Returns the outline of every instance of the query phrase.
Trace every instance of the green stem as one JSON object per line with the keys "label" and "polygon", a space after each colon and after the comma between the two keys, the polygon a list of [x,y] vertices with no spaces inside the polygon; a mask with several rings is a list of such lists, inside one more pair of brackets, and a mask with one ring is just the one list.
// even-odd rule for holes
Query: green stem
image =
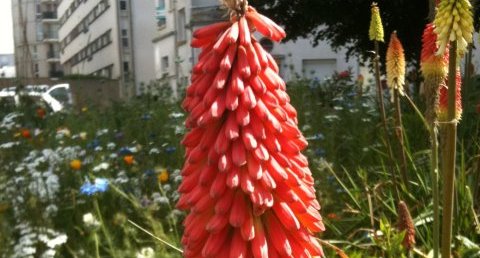
{"label": "green stem", "polygon": [[[176,224],[177,226],[177,223],[173,216],[169,216],[168,222],[170,225],[170,226],[174,231],[175,237],[175,241],[176,239],[177,243],[180,238],[180,236]],[[163,186],[160,182],[159,185],[159,190],[163,196],[163,197],[167,197],[166,193],[163,188]],[[171,214],[172,214],[174,209],[173,208],[170,202],[171,201],[168,201],[167,205]],[[171,199],[166,198],[169,200],[170,200]]]}
{"label": "green stem", "polygon": [[433,240],[432,238],[433,244],[433,258],[439,258],[439,251],[440,229],[440,222],[439,209],[440,205],[439,200],[439,195],[438,182],[439,184],[438,173],[439,168],[438,165],[438,133],[435,121],[433,122],[430,129],[431,145],[431,177],[432,183],[433,207]]}
{"label": "green stem", "polygon": [[375,71],[375,80],[377,88],[377,98],[382,121],[382,123],[385,135],[385,139],[387,150],[389,157],[389,164],[390,164],[389,168],[392,178],[393,183],[395,190],[395,195],[398,202],[400,197],[398,184],[394,170],[394,159],[389,137],[387,122],[385,109],[383,97],[383,89],[381,84],[380,75],[380,65],[379,45],[378,41],[374,41],[375,49],[374,67]]}
{"label": "green stem", "polygon": [[395,128],[396,134],[399,144],[400,150],[399,150],[401,158],[401,163],[402,161],[400,168],[401,173],[403,182],[406,189],[408,190],[408,186],[407,165],[407,160],[405,150],[405,148],[403,130],[402,116],[401,109],[399,89],[395,89],[394,91],[395,117],[395,124],[396,122]]}
{"label": "green stem", "polygon": [[94,236],[95,244],[95,248],[96,258],[100,258],[99,245],[99,241],[97,233],[95,231]]}
{"label": "green stem", "polygon": [[442,233],[442,246],[441,250],[442,257],[447,258],[451,257],[452,225],[453,216],[454,194],[455,167],[456,155],[456,135],[457,131],[456,110],[456,80],[457,58],[457,46],[455,40],[449,44],[451,44],[450,49],[448,83],[448,120],[445,124],[445,148],[443,151],[444,158],[443,171],[444,180],[443,199],[443,210]]}
{"label": "green stem", "polygon": [[113,244],[112,240],[104,222],[99,206],[98,201],[94,196],[93,204],[96,211],[96,212],[101,224],[101,228],[104,235],[107,241],[107,243],[109,247],[111,256],[115,258],[116,257],[117,257]]}

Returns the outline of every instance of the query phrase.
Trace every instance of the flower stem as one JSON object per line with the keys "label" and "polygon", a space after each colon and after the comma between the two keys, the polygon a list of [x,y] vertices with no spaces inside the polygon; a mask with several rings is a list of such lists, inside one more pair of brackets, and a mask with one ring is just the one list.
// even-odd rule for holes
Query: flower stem
{"label": "flower stem", "polygon": [[401,109],[399,89],[394,89],[395,119],[395,130],[398,141],[399,142],[401,161],[400,169],[403,181],[404,181],[405,188],[408,190],[408,186],[407,165],[407,160],[405,150],[405,148],[403,130],[402,116]]}
{"label": "flower stem", "polygon": [[107,243],[109,247],[111,256],[115,258],[116,257],[117,257],[116,253],[112,240],[104,222],[99,206],[98,201],[95,197],[93,200],[94,207],[101,224],[102,231],[107,241]]}
{"label": "flower stem", "polygon": [[454,190],[456,152],[456,135],[457,131],[456,110],[456,80],[457,58],[457,46],[455,41],[452,41],[450,47],[448,83],[448,121],[445,125],[445,146],[443,152],[444,159],[443,170],[444,181],[443,196],[443,210],[442,233],[442,239],[441,256],[445,258],[451,257],[452,224],[453,221]]}
{"label": "flower stem", "polygon": [[94,236],[95,244],[95,248],[96,258],[100,258],[99,246],[99,242],[98,235],[95,231]]}
{"label": "flower stem", "polygon": [[394,159],[389,137],[387,122],[385,108],[383,98],[383,90],[380,79],[380,65],[379,45],[378,41],[374,41],[375,51],[374,65],[375,73],[375,80],[377,88],[377,98],[382,121],[383,129],[384,129],[386,146],[389,157],[389,164],[390,164],[389,168],[392,178],[393,183],[395,190],[395,194],[397,201],[400,200],[400,197],[398,185],[396,177],[394,170]]}
{"label": "flower stem", "polygon": [[433,244],[433,258],[438,258],[439,256],[440,225],[439,206],[440,206],[439,199],[439,195],[438,182],[439,184],[438,173],[439,169],[438,164],[438,132],[436,122],[433,122],[430,127],[431,147],[431,172],[433,203],[433,240],[432,238]]}

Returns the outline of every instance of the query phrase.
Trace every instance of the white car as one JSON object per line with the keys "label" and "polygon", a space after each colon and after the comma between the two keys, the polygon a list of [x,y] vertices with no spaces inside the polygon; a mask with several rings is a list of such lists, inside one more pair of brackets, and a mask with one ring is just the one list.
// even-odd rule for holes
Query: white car
{"label": "white car", "polygon": [[46,102],[48,106],[52,109],[53,112],[57,112],[65,109],[72,106],[73,104],[72,94],[71,93],[69,84],[58,84],[49,88],[46,92],[41,95],[42,100]]}
{"label": "white car", "polygon": [[17,106],[20,104],[20,96],[22,95],[40,99],[41,101],[45,102],[48,107],[54,112],[58,112],[72,106],[73,102],[69,84],[58,84],[50,87],[47,85],[29,85],[25,86],[23,90],[19,94],[16,87],[12,87],[6,88],[0,91],[0,99],[12,99],[14,104]]}

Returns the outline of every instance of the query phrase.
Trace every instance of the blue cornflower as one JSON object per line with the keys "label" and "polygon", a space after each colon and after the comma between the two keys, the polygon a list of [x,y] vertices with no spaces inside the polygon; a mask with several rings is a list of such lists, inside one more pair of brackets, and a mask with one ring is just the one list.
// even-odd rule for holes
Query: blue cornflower
{"label": "blue cornflower", "polygon": [[95,186],[88,181],[87,181],[81,186],[80,191],[81,193],[88,196],[92,195],[96,193],[96,189]]}
{"label": "blue cornflower", "polygon": [[94,186],[95,186],[98,192],[106,192],[104,191],[108,190],[109,184],[108,180],[104,178],[97,178],[96,177]]}
{"label": "blue cornflower", "polygon": [[153,117],[149,114],[147,113],[142,115],[142,120],[147,121],[151,119]]}
{"label": "blue cornflower", "polygon": [[170,146],[171,147],[167,147],[166,146],[165,151],[167,154],[171,154],[175,152],[176,151],[176,147]]}
{"label": "blue cornflower", "polygon": [[132,153],[132,152],[129,148],[125,147],[123,147],[119,150],[119,154],[122,155],[131,155]]}
{"label": "blue cornflower", "polygon": [[123,139],[124,135],[123,132],[117,132],[114,137],[116,140],[120,140]]}
{"label": "blue cornflower", "polygon": [[95,149],[96,148],[99,146],[100,146],[100,141],[98,139],[94,139],[93,141],[87,144],[87,148]]}
{"label": "blue cornflower", "polygon": [[320,148],[319,148],[315,150],[315,155],[319,157],[325,157],[326,151],[324,149]]}
{"label": "blue cornflower", "polygon": [[82,194],[90,196],[93,195],[98,192],[104,192],[109,189],[108,188],[109,183],[107,179],[103,178],[96,178],[93,185],[90,181],[87,181],[81,186],[80,191]]}
{"label": "blue cornflower", "polygon": [[153,169],[149,169],[145,171],[144,174],[146,177],[147,177],[155,175],[155,171]]}

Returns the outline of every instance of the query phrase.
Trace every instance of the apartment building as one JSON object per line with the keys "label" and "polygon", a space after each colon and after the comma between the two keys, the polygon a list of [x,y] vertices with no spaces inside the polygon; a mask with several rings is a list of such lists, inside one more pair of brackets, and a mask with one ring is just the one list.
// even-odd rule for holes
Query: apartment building
{"label": "apartment building", "polygon": [[58,32],[59,24],[57,13],[58,0],[12,0],[12,12],[14,41],[15,61],[17,76],[21,78],[44,78],[59,77],[63,76],[63,71],[60,65]]}
{"label": "apartment building", "polygon": [[120,96],[127,98],[135,95],[138,88],[154,79],[154,72],[153,45],[149,39],[156,29],[156,24],[154,11],[155,3],[151,0],[62,0],[58,7],[59,20],[60,60],[66,74],[78,74],[99,76],[112,79],[119,79],[122,91]]}
{"label": "apartment building", "polygon": [[[152,41],[154,45],[155,57],[155,72],[157,80],[168,85],[176,92],[179,86],[186,86],[194,63],[198,58],[199,50],[190,48],[193,30],[211,23],[226,19],[226,11],[219,5],[219,0],[156,0],[157,20],[157,30]],[[336,71],[352,70],[355,75],[360,73],[360,66],[356,60],[345,61],[345,51],[341,50],[335,53],[327,42],[321,42],[318,46],[313,47],[310,39],[299,39],[293,42],[276,43],[257,34],[261,44],[272,54],[279,64],[281,76],[287,81],[294,80],[299,77],[322,80],[331,75]]]}

